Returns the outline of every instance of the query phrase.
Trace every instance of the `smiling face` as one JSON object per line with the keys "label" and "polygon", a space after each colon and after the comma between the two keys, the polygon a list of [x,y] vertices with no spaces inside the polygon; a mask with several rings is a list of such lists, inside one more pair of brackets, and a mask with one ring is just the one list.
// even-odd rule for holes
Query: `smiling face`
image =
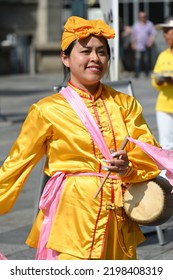
{"label": "smiling face", "polygon": [[109,56],[107,46],[105,39],[101,37],[90,36],[85,39],[80,40],[75,42],[75,44],[69,56],[62,53],[62,60],[65,66],[70,68],[70,80],[74,85],[87,91],[91,93],[94,93],[97,87],[99,82],[104,75],[106,71],[108,66]]}

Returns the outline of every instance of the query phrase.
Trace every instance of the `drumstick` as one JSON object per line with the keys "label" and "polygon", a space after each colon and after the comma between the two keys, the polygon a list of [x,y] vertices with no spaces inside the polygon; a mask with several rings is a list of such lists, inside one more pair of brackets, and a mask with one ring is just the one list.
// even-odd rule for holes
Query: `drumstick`
{"label": "drumstick", "polygon": [[[95,195],[94,194],[94,198],[98,198],[97,197],[104,185],[111,172],[112,171],[108,171],[105,176],[102,182]],[[119,150],[123,150],[125,147],[128,141],[128,134],[124,139],[119,149]]]}

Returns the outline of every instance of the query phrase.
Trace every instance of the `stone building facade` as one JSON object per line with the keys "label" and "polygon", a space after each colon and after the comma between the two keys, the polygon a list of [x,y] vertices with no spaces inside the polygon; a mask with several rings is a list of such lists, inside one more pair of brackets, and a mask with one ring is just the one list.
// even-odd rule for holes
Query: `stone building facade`
{"label": "stone building facade", "polygon": [[[80,15],[86,17],[99,15],[99,11],[100,7],[99,0],[0,0],[0,74],[21,73],[37,73],[62,71],[62,64],[59,56],[60,52],[60,40],[64,23],[70,15]],[[123,18],[125,25],[132,25],[137,18],[139,10],[144,10],[148,15],[149,19],[153,21],[155,24],[163,21],[165,17],[170,16],[173,10],[173,0],[119,0],[119,15]]]}
{"label": "stone building facade", "polygon": [[58,55],[60,50],[60,41],[62,30],[62,0],[0,0],[0,70],[0,74],[19,73],[29,73],[42,72],[59,71],[62,66],[60,64],[60,60]]}

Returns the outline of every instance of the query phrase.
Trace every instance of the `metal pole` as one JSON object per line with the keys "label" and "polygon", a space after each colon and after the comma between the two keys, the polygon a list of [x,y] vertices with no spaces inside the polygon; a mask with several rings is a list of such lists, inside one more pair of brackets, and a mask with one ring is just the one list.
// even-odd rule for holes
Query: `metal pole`
{"label": "metal pole", "polygon": [[149,15],[150,11],[149,8],[149,4],[147,0],[145,0],[144,3],[144,10],[148,17],[149,19],[150,17],[150,13]]}
{"label": "metal pole", "polygon": [[114,79],[115,81],[119,80],[120,71],[119,66],[120,59],[119,56],[119,39],[120,41],[119,34],[119,1],[117,0],[118,1],[112,1],[113,8],[112,6],[113,14],[113,24],[116,34],[116,36],[114,40],[114,53],[115,57],[114,61],[115,65],[115,75]]}
{"label": "metal pole", "polygon": [[124,3],[123,4],[123,18],[125,25],[129,25],[129,13],[128,2]]}
{"label": "metal pole", "polygon": [[119,78],[119,1],[117,0],[111,0],[103,1],[105,0],[100,0],[100,6],[102,10],[104,18],[104,19],[107,23],[109,25],[115,30],[116,36],[114,39],[115,40],[110,40],[109,45],[110,43],[111,52],[111,56],[110,75],[110,80],[112,80],[117,81]]}
{"label": "metal pole", "polygon": [[170,1],[169,0],[165,0],[166,3],[164,3],[164,18],[166,18],[170,16],[170,8],[169,10]]}
{"label": "metal pole", "polygon": [[79,16],[85,18],[87,18],[87,12],[85,0],[71,0],[71,12],[73,16]]}
{"label": "metal pole", "polygon": [[156,226],[156,229],[159,242],[160,245],[164,245],[166,242],[164,238],[164,235],[162,230],[160,226]]}
{"label": "metal pole", "polygon": [[136,22],[138,20],[139,6],[139,1],[138,0],[134,0],[133,6],[134,8],[133,22]]}

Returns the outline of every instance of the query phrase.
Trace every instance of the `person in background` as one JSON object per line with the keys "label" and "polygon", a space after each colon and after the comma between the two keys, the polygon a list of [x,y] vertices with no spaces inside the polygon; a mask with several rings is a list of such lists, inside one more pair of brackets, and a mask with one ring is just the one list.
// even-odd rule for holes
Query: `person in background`
{"label": "person in background", "polygon": [[135,77],[138,78],[140,74],[140,72],[144,69],[146,76],[150,75],[149,74],[150,69],[151,65],[151,58],[150,60],[151,49],[155,41],[156,35],[156,30],[152,22],[147,19],[147,15],[144,11],[140,11],[139,14],[139,20],[133,24],[132,29],[131,39],[132,43],[132,49],[134,50],[134,54],[135,58],[134,65]]}
{"label": "person in background", "polygon": [[131,27],[129,26],[124,25],[124,23],[122,17],[119,17],[119,47],[121,63],[122,69],[120,70],[124,73],[126,72],[126,68],[127,62],[126,57],[126,53],[129,52],[128,47],[129,49],[130,41]]}
{"label": "person in background", "polygon": [[173,150],[173,17],[168,17],[163,24],[159,24],[157,28],[162,29],[164,39],[168,46],[168,48],[162,51],[159,55],[157,59],[153,70],[152,81],[152,85],[157,92],[158,92],[158,96],[156,104],[156,116],[159,138],[159,142],[162,148],[169,150]]}
{"label": "person in background", "polygon": [[[47,158],[44,171],[50,178],[46,185],[40,200],[40,210],[25,244],[37,248],[36,259],[79,260],[107,259],[120,260],[129,260],[136,259],[136,246],[145,239],[138,224],[129,218],[125,213],[123,206],[123,194],[126,184],[148,180],[156,177],[161,172],[152,159],[133,143],[128,142],[124,149],[119,148],[127,135],[154,145],[158,145],[150,131],[143,117],[141,106],[134,97],[121,93],[102,83],[101,80],[105,74],[109,65],[110,55],[109,39],[113,39],[115,35],[114,30],[101,20],[88,20],[72,15],[65,24],[62,37],[61,54],[62,62],[69,72],[68,86],[59,92],[44,98],[32,105],[27,116],[20,133],[11,150],[9,156],[5,161],[0,170],[0,214],[4,214],[11,210],[30,172],[45,153]],[[78,115],[81,104],[85,105],[91,115],[100,135],[97,140],[103,138],[107,150],[106,154],[90,132],[94,125],[87,126],[83,123]],[[105,175],[108,171],[112,172],[100,192],[95,196]]]}

